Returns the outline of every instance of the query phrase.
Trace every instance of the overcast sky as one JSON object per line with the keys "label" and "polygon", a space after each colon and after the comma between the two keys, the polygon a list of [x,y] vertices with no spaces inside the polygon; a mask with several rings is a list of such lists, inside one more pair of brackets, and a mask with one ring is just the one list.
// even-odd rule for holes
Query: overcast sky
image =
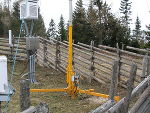
{"label": "overcast sky", "polygon": [[[39,5],[41,9],[41,13],[44,19],[44,21],[47,29],[49,25],[49,23],[51,18],[54,19],[54,20],[57,25],[60,19],[60,17],[61,13],[65,19],[65,22],[67,22],[69,17],[69,8],[68,3],[69,5],[69,0],[39,0]],[[133,29],[135,26],[135,21],[137,16],[139,16],[139,18],[141,21],[142,25],[142,29],[146,29],[146,25],[150,24],[150,0],[131,0],[132,4],[132,14],[131,19],[132,17],[132,23],[131,28]],[[120,16],[119,9],[121,0],[102,0],[107,2],[111,8],[113,13],[117,16],[119,17]],[[90,0],[83,0],[84,4],[84,7],[87,7]],[[73,5],[75,8],[75,2],[76,4],[77,0],[73,0]],[[0,0],[0,1],[4,1],[5,0]],[[14,1],[16,0],[11,0]]]}
{"label": "overcast sky", "polygon": [[[51,18],[53,18],[56,24],[59,22],[60,15],[62,14],[64,17],[66,22],[67,20],[68,22],[68,6],[69,0],[40,0],[39,4],[41,8],[41,15],[42,13],[47,29]],[[148,0],[131,0],[132,4],[132,23],[131,27],[134,28],[134,24],[137,16],[138,15],[142,23],[142,29],[145,29],[145,26],[149,24],[150,24],[150,14],[149,9],[150,11],[149,5],[150,7],[150,1]],[[112,9],[112,11],[115,15],[120,16],[119,12],[120,2],[122,0],[107,0],[105,1],[109,4]],[[89,0],[84,0],[85,8],[88,4]],[[77,0],[73,0],[73,5],[74,7]]]}

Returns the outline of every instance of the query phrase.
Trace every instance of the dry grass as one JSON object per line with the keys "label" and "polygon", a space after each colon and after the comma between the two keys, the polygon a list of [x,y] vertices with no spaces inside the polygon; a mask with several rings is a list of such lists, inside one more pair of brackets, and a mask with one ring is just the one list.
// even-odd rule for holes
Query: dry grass
{"label": "dry grass", "polygon": [[[54,113],[86,113],[97,107],[106,101],[106,99],[85,95],[83,95],[79,94],[77,99],[73,100],[65,93],[32,93],[31,96],[31,102],[32,106],[35,106],[41,102],[46,102],[49,106],[51,112]],[[52,69],[48,69],[38,66],[37,65],[37,70],[36,74],[37,80],[39,84],[33,84],[32,83],[31,88],[62,88],[66,87],[65,76],[66,75],[62,73],[54,70]],[[21,79],[21,75],[20,77],[19,74],[25,66],[26,63],[18,62],[16,66],[16,69],[15,74],[18,74],[13,77],[13,81],[12,83],[14,87],[16,90],[15,94],[13,95],[9,105],[8,113],[19,113],[19,90],[20,90],[19,83]],[[109,85],[108,86],[104,86],[95,82],[94,81],[91,85],[82,80],[80,84],[80,88],[87,89],[96,89],[96,91],[103,93],[108,93]],[[2,103],[4,110],[4,107],[5,103]]]}

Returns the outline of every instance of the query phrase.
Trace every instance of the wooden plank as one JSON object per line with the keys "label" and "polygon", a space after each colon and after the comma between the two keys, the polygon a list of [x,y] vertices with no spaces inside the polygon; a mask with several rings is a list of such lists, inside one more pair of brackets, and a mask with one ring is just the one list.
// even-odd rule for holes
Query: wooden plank
{"label": "wooden plank", "polygon": [[20,113],[32,113],[36,112],[36,108],[33,106],[32,106],[26,110]]}
{"label": "wooden plank", "polygon": [[138,113],[150,113],[150,95],[144,102],[141,106],[137,112]]}
{"label": "wooden plank", "polygon": [[74,63],[78,61],[75,60],[77,60],[85,64],[89,65],[91,63],[87,60],[88,61],[78,58],[79,57],[74,57]]}
{"label": "wooden plank", "polygon": [[104,57],[108,58],[112,60],[115,60],[116,58],[117,57],[110,56],[96,51],[93,52],[95,52],[95,56],[96,54],[101,56]]}
{"label": "wooden plank", "polygon": [[138,111],[140,108],[141,106],[142,108],[142,104],[146,101],[144,100],[148,100],[147,99],[150,95],[150,85],[143,93],[140,97],[136,102],[134,106],[130,109],[129,113],[138,113]]}
{"label": "wooden plank", "polygon": [[142,58],[144,57],[144,55],[136,54],[138,53],[129,52],[124,50],[120,50],[120,52],[123,52],[121,53],[126,54],[137,57]]}
{"label": "wooden plank", "polygon": [[[132,57],[124,56],[123,53],[120,57],[126,61],[133,61],[138,64],[141,65],[142,65],[142,61],[140,60],[141,61],[137,61],[137,59]],[[140,57],[140,59],[141,59],[141,58]]]}
{"label": "wooden plank", "polygon": [[145,49],[135,48],[130,46],[126,46],[127,49],[134,50],[139,52],[150,53],[150,51],[149,51]]}
{"label": "wooden plank", "polygon": [[[105,63],[112,65],[113,63],[108,61],[108,60],[103,59],[96,56],[94,56],[94,58]],[[94,62],[96,62],[95,60]]]}
{"label": "wooden plank", "polygon": [[102,45],[98,45],[99,48],[103,48],[113,51],[117,51],[117,48],[115,48],[107,46]]}
{"label": "wooden plank", "polygon": [[97,65],[99,65],[94,67],[98,69],[100,69],[97,67],[103,67],[109,70],[112,70],[111,65],[108,64],[106,65],[100,62],[95,62],[97,61],[93,62]]}
{"label": "wooden plank", "polygon": [[[104,70],[100,68],[97,68],[96,66],[96,69],[99,70],[97,71],[101,73],[102,72],[106,74],[110,75],[110,76],[107,77],[110,77],[111,76],[111,71],[112,70]],[[110,78],[110,80],[111,80],[111,79]]]}
{"label": "wooden plank", "polygon": [[104,113],[105,112],[115,104],[115,102],[111,100],[108,100],[107,102],[102,105],[98,107],[94,110],[91,112],[89,113]]}
{"label": "wooden plank", "polygon": [[[133,56],[140,57],[141,59],[144,55],[137,54],[132,52],[129,52],[124,50],[120,50],[120,52],[124,53],[122,54],[127,54]],[[101,48],[107,49],[113,51],[111,50],[116,51],[116,48],[114,48],[102,45],[99,45],[100,49]]]}
{"label": "wooden plank", "polygon": [[[146,89],[146,87],[148,84],[150,79],[150,75],[146,78],[135,88],[134,89],[132,92],[131,97],[131,99],[134,98],[134,97],[142,92],[145,87]],[[125,100],[125,96],[124,98],[122,98],[119,102],[109,109],[106,113],[113,113],[110,111],[115,111],[117,109],[121,107],[119,106],[122,106]],[[114,108],[115,108],[115,109],[114,110]]]}

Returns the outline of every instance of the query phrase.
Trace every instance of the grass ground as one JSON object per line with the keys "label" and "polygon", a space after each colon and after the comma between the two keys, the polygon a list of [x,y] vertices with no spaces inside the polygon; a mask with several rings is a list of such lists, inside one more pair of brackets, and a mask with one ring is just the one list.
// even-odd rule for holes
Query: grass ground
{"label": "grass ground", "polygon": [[[65,93],[31,93],[30,98],[31,96],[31,105],[34,106],[38,105],[40,102],[44,102],[48,104],[49,106],[50,112],[55,113],[85,113],[89,112],[93,109],[94,109],[106,101],[106,99],[98,98],[100,97],[95,97],[87,95],[83,95],[79,94],[78,98],[74,100],[73,100]],[[65,88],[66,86],[66,81],[65,74],[61,72],[53,70],[53,69],[37,66],[36,71],[36,78],[38,82],[38,84],[33,84],[32,83],[31,88]],[[19,94],[20,96],[19,89],[20,91],[19,83],[22,78],[21,77],[19,74],[22,72],[26,65],[26,62],[18,62],[16,65],[15,75],[14,75],[13,79],[12,84],[16,91],[14,95],[13,95],[9,104],[8,111],[7,113],[19,113],[20,110],[19,105]],[[80,84],[80,88],[85,89],[95,89],[95,91],[108,94],[109,86],[104,86],[95,82],[91,83],[93,84],[88,84],[88,83],[82,80]],[[4,111],[4,109],[5,103],[2,103],[2,107]],[[10,69],[10,63],[9,65],[9,71]]]}

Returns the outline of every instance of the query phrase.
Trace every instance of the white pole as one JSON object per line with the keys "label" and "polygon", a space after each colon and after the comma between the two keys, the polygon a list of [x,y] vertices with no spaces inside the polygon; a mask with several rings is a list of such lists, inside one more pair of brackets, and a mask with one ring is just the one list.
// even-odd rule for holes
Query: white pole
{"label": "white pole", "polygon": [[11,48],[12,44],[12,32],[13,31],[9,30],[9,45]]}
{"label": "white pole", "polygon": [[69,0],[69,26],[72,26],[72,0]]}

